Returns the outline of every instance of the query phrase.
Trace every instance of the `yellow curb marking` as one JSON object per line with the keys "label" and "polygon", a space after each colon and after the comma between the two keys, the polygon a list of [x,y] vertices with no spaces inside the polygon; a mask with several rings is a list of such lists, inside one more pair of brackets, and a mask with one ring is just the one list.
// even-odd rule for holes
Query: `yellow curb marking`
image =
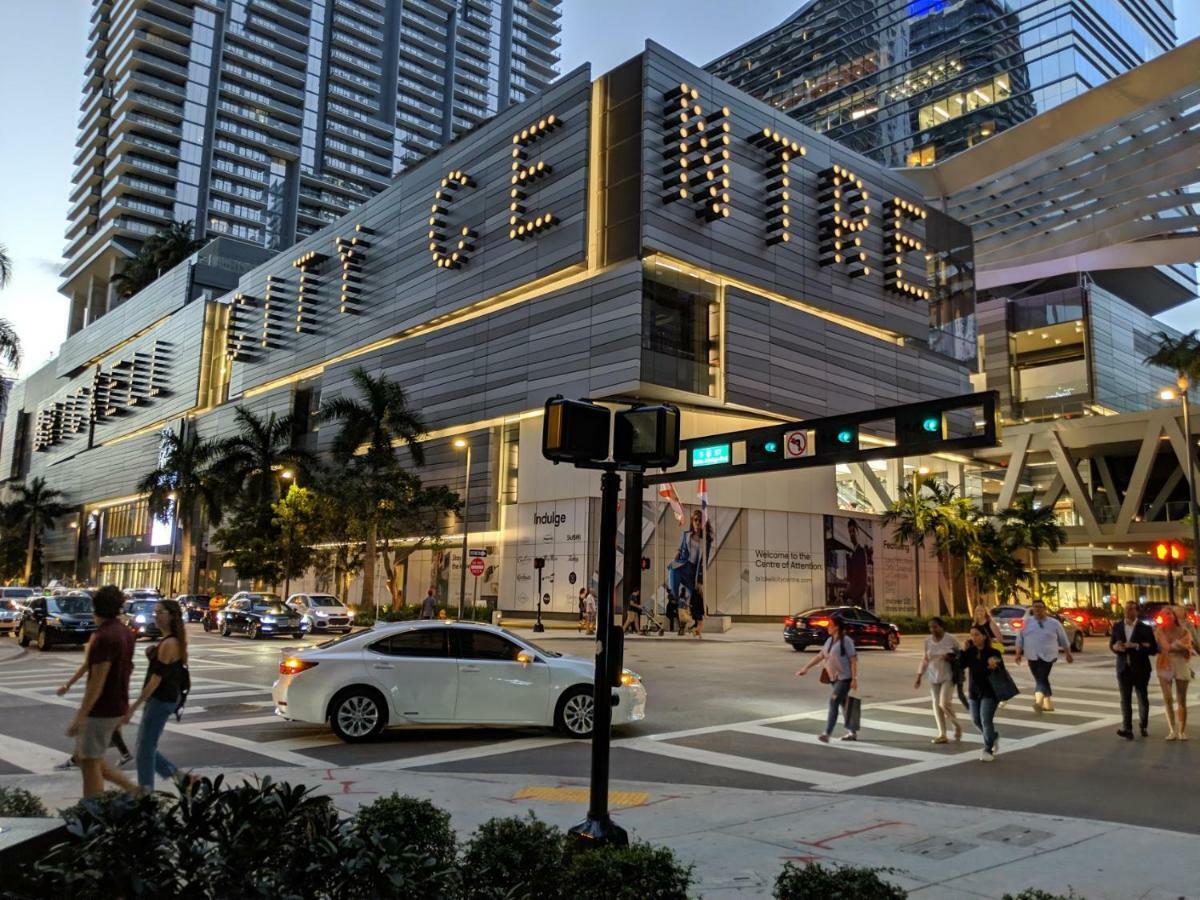
{"label": "yellow curb marking", "polygon": [[[564,803],[586,804],[590,797],[589,788],[582,787],[528,786],[520,789],[514,795],[513,799],[528,799]],[[610,791],[609,796],[609,805],[613,807],[634,807],[646,804],[650,798],[648,792],[630,791]]]}

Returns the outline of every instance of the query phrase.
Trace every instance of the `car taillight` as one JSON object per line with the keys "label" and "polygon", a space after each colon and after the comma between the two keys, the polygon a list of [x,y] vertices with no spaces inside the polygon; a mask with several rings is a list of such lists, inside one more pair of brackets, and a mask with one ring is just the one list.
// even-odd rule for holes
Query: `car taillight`
{"label": "car taillight", "polygon": [[281,662],[279,666],[279,673],[285,675],[295,675],[312,668],[318,665],[317,661],[303,660],[293,657],[289,657]]}
{"label": "car taillight", "polygon": [[1156,615],[1154,619],[1155,624],[1161,627],[1164,621],[1164,617],[1161,613]]}
{"label": "car taillight", "polygon": [[1085,617],[1081,615],[1077,615],[1072,618],[1078,623],[1082,623],[1085,621]]}
{"label": "car taillight", "polygon": [[1018,619],[1014,619],[1011,624],[1011,626],[1014,630],[1018,630],[1022,628],[1024,624],[1023,620]]}
{"label": "car taillight", "polygon": [[784,618],[783,622],[785,626],[795,626],[795,617],[789,616]]}
{"label": "car taillight", "polygon": [[828,628],[832,621],[828,618],[816,618],[807,620],[807,624],[812,627]]}

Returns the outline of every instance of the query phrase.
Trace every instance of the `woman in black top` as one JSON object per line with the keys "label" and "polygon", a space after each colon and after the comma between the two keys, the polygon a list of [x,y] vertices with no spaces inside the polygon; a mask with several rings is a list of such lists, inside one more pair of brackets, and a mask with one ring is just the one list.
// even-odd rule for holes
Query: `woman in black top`
{"label": "woman in black top", "polygon": [[998,736],[993,721],[998,701],[990,682],[990,672],[1002,666],[1002,655],[990,644],[990,636],[982,625],[972,625],[968,643],[962,657],[963,668],[969,675],[969,703],[972,720],[983,736],[984,748],[981,754],[981,761],[989,762],[993,760],[998,749]]}
{"label": "woman in black top", "polygon": [[169,716],[177,710],[184,671],[187,661],[187,638],[181,608],[175,600],[161,600],[155,605],[155,621],[164,636],[158,643],[147,648],[149,664],[141,695],[131,707],[126,717],[126,723],[140,707],[145,707],[138,732],[136,751],[138,784],[145,791],[153,791],[155,771],[164,778],[172,778],[178,769],[158,751],[158,744]]}

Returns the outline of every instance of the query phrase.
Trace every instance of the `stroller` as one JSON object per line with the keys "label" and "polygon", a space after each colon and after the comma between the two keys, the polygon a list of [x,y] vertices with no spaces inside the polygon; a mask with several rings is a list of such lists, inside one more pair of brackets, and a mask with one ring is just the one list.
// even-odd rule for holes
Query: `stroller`
{"label": "stroller", "polygon": [[629,608],[630,612],[640,617],[641,625],[637,632],[643,635],[655,634],[661,637],[665,634],[665,627],[653,608],[654,604],[652,603],[647,605],[631,604]]}

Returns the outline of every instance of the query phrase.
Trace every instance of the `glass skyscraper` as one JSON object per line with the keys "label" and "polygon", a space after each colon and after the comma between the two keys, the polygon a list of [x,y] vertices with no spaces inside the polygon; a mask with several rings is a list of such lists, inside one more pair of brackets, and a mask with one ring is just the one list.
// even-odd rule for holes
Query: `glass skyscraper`
{"label": "glass skyscraper", "polygon": [[65,292],[72,298],[71,332],[102,316],[119,301],[110,287],[112,277],[143,240],[174,221],[193,222],[199,235],[235,237],[274,251],[312,233],[385,188],[394,175],[506,107],[539,92],[558,75],[559,0],[114,0],[94,0],[66,240]]}
{"label": "glass skyscraper", "polygon": [[889,166],[928,166],[1090,89],[1175,46],[1173,0],[845,0],[812,0],[781,24],[707,65],[708,70],[834,139]]}

